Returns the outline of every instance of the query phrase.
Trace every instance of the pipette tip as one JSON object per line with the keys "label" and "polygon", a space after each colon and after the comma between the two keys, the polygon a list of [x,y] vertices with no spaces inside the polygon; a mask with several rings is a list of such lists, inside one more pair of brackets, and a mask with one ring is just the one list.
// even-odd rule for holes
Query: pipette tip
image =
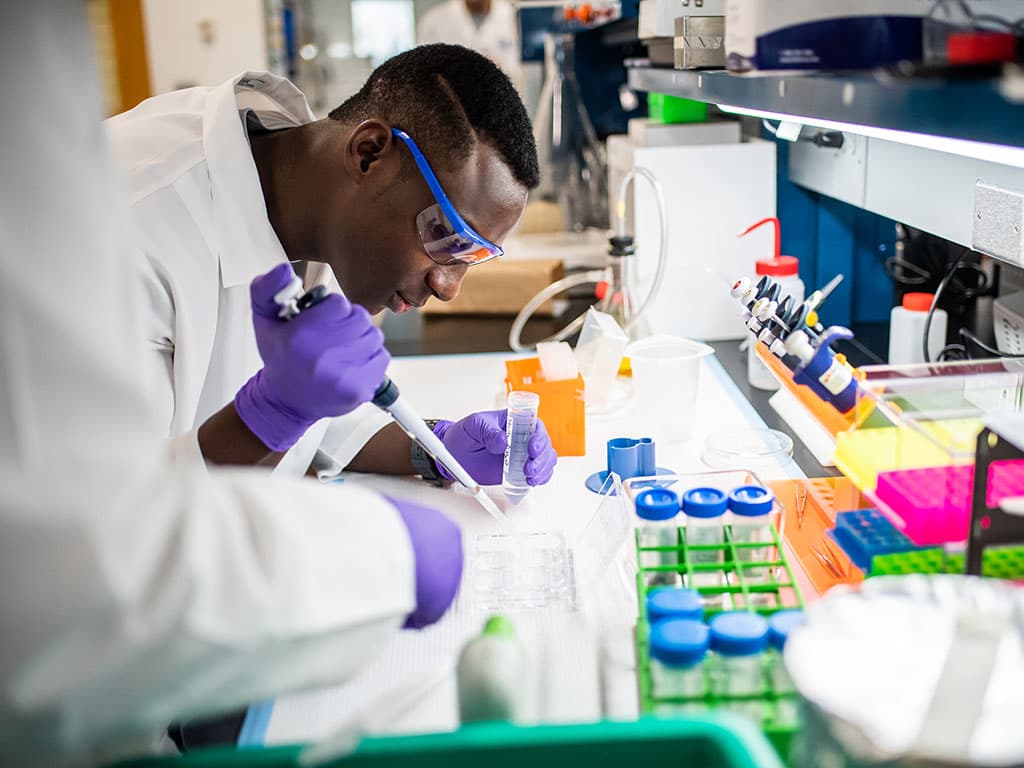
{"label": "pipette tip", "polygon": [[503,524],[508,524],[508,519],[501,511],[494,502],[478,484],[472,491],[473,495],[481,506],[496,519]]}

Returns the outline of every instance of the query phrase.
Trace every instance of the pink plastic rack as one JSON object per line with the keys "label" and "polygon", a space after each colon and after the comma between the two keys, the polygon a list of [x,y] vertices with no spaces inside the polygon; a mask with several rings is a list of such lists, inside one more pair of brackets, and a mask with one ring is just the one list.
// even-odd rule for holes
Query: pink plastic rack
{"label": "pink plastic rack", "polygon": [[[892,471],[879,473],[874,495],[880,503],[902,522],[901,531],[917,545],[928,546],[964,541],[969,537],[974,468],[971,464]],[[987,505],[994,508],[1003,498],[1024,495],[1024,460],[992,462],[988,480]]]}

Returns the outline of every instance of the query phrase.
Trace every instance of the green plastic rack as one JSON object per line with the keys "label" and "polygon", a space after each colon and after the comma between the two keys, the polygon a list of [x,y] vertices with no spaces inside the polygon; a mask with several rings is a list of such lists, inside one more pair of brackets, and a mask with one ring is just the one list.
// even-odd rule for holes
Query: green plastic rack
{"label": "green plastic rack", "polygon": [[[452,733],[364,739],[354,754],[323,765],[350,768],[369,766],[377,768],[521,768],[563,768],[567,765],[584,764],[591,768],[619,768],[626,764],[642,763],[647,768],[673,768],[684,765],[706,768],[784,768],[772,748],[751,723],[735,716],[710,714],[677,720],[646,718],[636,722],[604,722],[576,725],[550,725],[520,727],[504,723],[483,723],[466,726]],[[299,765],[300,745],[239,750],[222,748],[201,750],[180,756],[123,761],[110,768],[292,768]]]}
{"label": "green plastic rack", "polygon": [[[942,547],[932,547],[872,557],[870,577],[889,575],[920,574],[965,574],[965,554],[961,552],[948,552]],[[982,575],[987,577],[1020,581],[1024,579],[1024,547],[1019,546],[997,547],[984,549],[982,564]]]}
{"label": "green plastic rack", "polygon": [[[774,544],[733,542],[731,527],[725,524],[723,545],[686,545],[686,528],[678,528],[678,547],[641,547],[637,536],[638,569],[637,573],[638,619],[636,632],[640,703],[643,714],[655,714],[677,708],[681,711],[698,708],[721,709],[731,702],[760,701],[763,705],[762,730],[784,759],[788,759],[798,724],[779,718],[780,704],[786,703],[786,712],[797,710],[797,694],[777,692],[769,685],[766,695],[753,697],[720,697],[710,694],[694,699],[678,697],[660,698],[654,696],[652,689],[648,641],[650,627],[646,615],[646,599],[649,592],[665,587],[660,583],[649,583],[661,574],[680,573],[683,587],[694,584],[694,575],[706,572],[725,572],[721,587],[695,587],[705,600],[705,620],[724,610],[749,610],[766,616],[780,610],[803,608],[803,601],[789,565],[785,558],[777,529],[772,524],[771,529]],[[643,565],[645,553],[677,552],[678,565]],[[693,564],[691,554],[701,551],[722,551],[722,563]],[[773,550],[777,559],[765,561],[743,559],[738,554],[745,550]],[[773,654],[765,654],[765,679],[772,681],[769,668]],[[754,571],[768,575],[752,580],[748,575]],[[705,674],[709,674],[709,665],[704,665]]]}

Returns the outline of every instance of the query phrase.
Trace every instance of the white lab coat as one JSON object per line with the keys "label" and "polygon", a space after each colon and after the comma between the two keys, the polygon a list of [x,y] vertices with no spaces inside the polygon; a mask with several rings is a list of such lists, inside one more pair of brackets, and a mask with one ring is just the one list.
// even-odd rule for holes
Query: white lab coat
{"label": "white lab coat", "polygon": [[[105,123],[143,248],[142,328],[155,369],[160,418],[177,454],[198,452],[195,429],[232,399],[237,391],[261,366],[252,323],[249,290],[251,279],[288,259],[267,216],[263,194],[244,125],[245,113],[252,111],[267,130],[288,127],[315,120],[304,97],[288,80],[265,72],[244,73],[216,87],[189,88],[152,98]],[[335,475],[390,418],[381,410],[367,403],[341,419],[318,421],[281,461],[277,472],[301,476],[320,448],[319,469]]]}
{"label": "white lab coat", "polygon": [[276,477],[259,470],[209,471],[197,460],[171,464],[145,394],[132,250],[122,247],[125,219],[99,117],[99,95],[83,3],[29,2],[0,5],[0,189],[0,605],[0,766],[88,765],[147,743],[174,718],[214,713],[284,691],[344,680],[380,650],[414,605],[413,553],[405,528],[394,508],[369,491]]}
{"label": "white lab coat", "polygon": [[492,0],[491,10],[478,28],[463,0],[445,0],[426,12],[418,23],[416,32],[417,44],[438,43],[458,44],[476,50],[491,59],[507,74],[522,95],[524,91],[517,13],[512,3],[507,0]]}

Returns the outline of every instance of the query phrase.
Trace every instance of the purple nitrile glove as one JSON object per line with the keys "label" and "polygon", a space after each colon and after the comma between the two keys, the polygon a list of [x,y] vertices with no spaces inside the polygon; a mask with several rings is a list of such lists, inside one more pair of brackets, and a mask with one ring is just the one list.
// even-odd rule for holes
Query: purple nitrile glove
{"label": "purple nitrile glove", "polygon": [[237,393],[234,402],[238,416],[270,450],[283,451],[291,447],[314,422],[321,418],[340,416],[371,399],[385,373],[391,357],[383,345],[383,335],[372,323],[364,307],[351,304],[344,296],[333,294],[288,321],[280,319],[273,296],[287,286],[294,276],[291,266],[285,263],[254,279],[250,289],[256,340],[264,365]]}
{"label": "purple nitrile glove", "polygon": [[[501,484],[506,443],[507,409],[473,413],[456,422],[438,420],[433,430],[452,454],[474,479],[482,485],[496,485]],[[543,422],[538,418],[536,428],[528,443],[528,457],[524,469],[526,481],[531,486],[542,485],[551,479],[557,458]],[[439,473],[448,480],[455,479],[444,467],[438,464]]]}
{"label": "purple nitrile glove", "polygon": [[461,579],[463,564],[462,533],[455,523],[438,510],[407,501],[385,496],[386,500],[396,508],[408,531],[412,543],[415,561],[415,578],[416,606],[406,619],[403,627],[418,629],[434,623],[440,619],[454,599]]}

